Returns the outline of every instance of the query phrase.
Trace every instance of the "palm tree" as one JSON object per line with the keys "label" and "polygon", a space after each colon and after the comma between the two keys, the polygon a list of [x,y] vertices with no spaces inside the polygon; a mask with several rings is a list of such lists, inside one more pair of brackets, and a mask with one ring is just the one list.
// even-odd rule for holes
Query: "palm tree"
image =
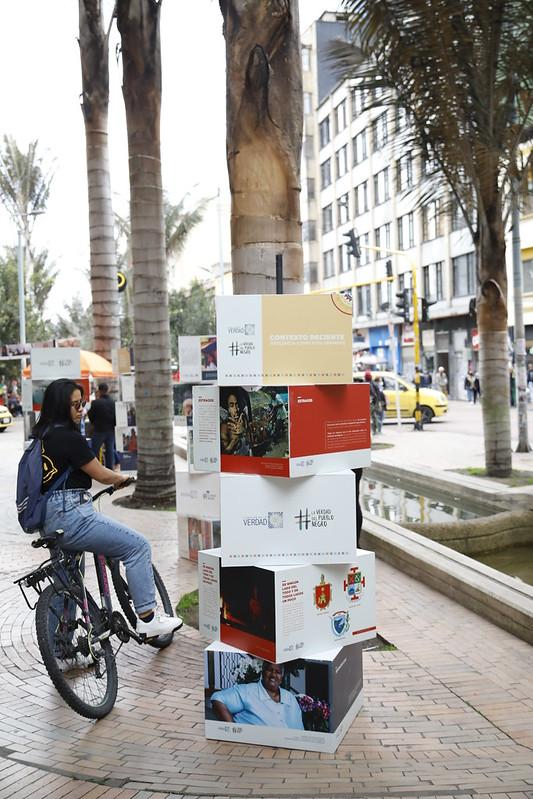
{"label": "palm tree", "polygon": [[509,210],[508,196],[511,178],[524,179],[532,155],[521,160],[520,144],[532,122],[533,78],[531,0],[360,0],[343,0],[352,39],[352,46],[338,45],[335,55],[345,74],[359,78],[363,87],[387,86],[394,91],[394,102],[409,114],[411,135],[421,154],[435,160],[454,198],[463,213],[476,247],[478,280],[477,319],[480,338],[481,381],[484,387],[483,416],[487,475],[509,476],[512,466],[510,431],[505,234]]}
{"label": "palm tree", "polygon": [[108,143],[108,112],[109,90],[108,49],[110,27],[105,32],[103,19],[102,0],[79,0],[79,40],[82,76],[82,109],[85,127],[89,214],[90,254],[90,274],[95,351],[110,361],[112,350],[120,347],[120,332],[118,308],[117,268],[115,258],[114,223],[112,204]]}
{"label": "palm tree", "polygon": [[139,502],[175,502],[175,490],[169,321],[160,149],[161,71],[160,28],[161,0],[118,0],[116,7],[117,22],[121,37],[123,76],[123,94],[125,103],[128,137],[130,187],[131,247],[133,274],[135,378],[138,437],[138,479],[134,498]]}
{"label": "palm tree", "polygon": [[284,262],[284,290],[290,292],[302,291],[303,271],[300,211],[300,164],[303,124],[302,78],[297,0],[220,0],[226,44],[227,104],[227,160],[232,200],[231,225],[233,282],[235,293],[271,293],[275,291],[275,254],[282,253]]}
{"label": "palm tree", "polygon": [[4,134],[3,146],[0,150],[0,199],[15,225],[29,256],[26,274],[26,283],[29,287],[32,269],[32,257],[31,236],[36,217],[45,211],[49,196],[52,177],[51,171],[45,166],[43,158],[38,154],[38,140],[33,140],[28,146],[27,152],[22,152],[13,137]]}

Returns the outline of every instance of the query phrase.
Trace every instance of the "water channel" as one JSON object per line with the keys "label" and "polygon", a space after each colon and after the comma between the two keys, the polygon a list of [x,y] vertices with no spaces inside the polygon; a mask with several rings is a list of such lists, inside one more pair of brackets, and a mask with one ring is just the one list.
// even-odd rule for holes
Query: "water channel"
{"label": "water channel", "polygon": [[[492,511],[475,505],[456,504],[451,500],[442,500],[433,495],[422,495],[414,491],[403,488],[397,484],[390,484],[364,475],[361,485],[361,505],[364,512],[392,521],[400,525],[419,522],[430,523],[464,520],[490,515]],[[498,552],[476,556],[475,559],[497,570],[533,585],[533,545],[508,547]]]}

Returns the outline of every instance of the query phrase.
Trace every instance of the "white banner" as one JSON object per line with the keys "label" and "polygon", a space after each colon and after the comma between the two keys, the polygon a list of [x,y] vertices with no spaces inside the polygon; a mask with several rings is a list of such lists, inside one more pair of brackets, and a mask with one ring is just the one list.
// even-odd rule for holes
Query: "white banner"
{"label": "white banner", "polygon": [[66,378],[71,379],[78,379],[81,377],[80,348],[36,348],[32,347],[30,356],[31,360],[31,375],[33,380]]}

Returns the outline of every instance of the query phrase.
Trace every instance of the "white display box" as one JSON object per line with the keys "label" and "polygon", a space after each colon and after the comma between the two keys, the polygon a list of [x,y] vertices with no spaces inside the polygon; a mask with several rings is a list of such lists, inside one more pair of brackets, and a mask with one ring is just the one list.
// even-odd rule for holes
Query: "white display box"
{"label": "white display box", "polygon": [[224,566],[269,565],[345,563],[352,561],[356,554],[356,525],[355,476],[350,470],[333,474],[309,476],[290,481],[252,475],[220,474],[220,505],[222,562]]}
{"label": "white display box", "polygon": [[179,557],[190,560],[194,562],[198,562],[198,553],[203,549],[220,546],[220,521],[202,519],[190,516],[180,516],[178,518],[178,551]]}
{"label": "white display box", "polygon": [[217,347],[216,336],[205,336],[178,336],[178,345],[179,376],[180,382],[194,383],[217,380]]}
{"label": "white display box", "polygon": [[218,381],[220,385],[322,384],[327,383],[344,384],[352,382],[352,303],[345,295],[336,293],[311,295],[245,295],[216,297],[218,365]]}
{"label": "white display box", "polygon": [[278,663],[289,661],[297,657],[312,657],[317,652],[364,641],[376,635],[375,560],[373,552],[358,550],[351,564],[254,567],[222,567],[220,550],[214,549],[200,552],[198,558],[199,580],[199,632],[211,641],[219,640],[257,657]]}
{"label": "white display box", "polygon": [[188,472],[176,472],[176,505],[178,515],[187,516],[208,520],[220,521],[220,480],[218,475],[212,474],[192,474]]}
{"label": "white display box", "polygon": [[[204,651],[205,729],[206,737],[211,739],[331,753],[335,752],[363,704],[363,662],[361,645],[338,648],[288,662],[277,671],[281,678],[281,703],[275,703],[262,686],[263,661],[251,657],[246,653],[220,643],[213,643]],[[226,711],[232,719],[225,719]]]}
{"label": "white display box", "polygon": [[370,465],[371,452],[369,386],[366,382],[346,385],[225,387],[211,386],[193,386],[193,425],[195,437],[199,445],[195,454],[195,469],[199,471],[218,471],[280,477],[297,477],[314,474],[325,474],[348,468],[363,468]]}

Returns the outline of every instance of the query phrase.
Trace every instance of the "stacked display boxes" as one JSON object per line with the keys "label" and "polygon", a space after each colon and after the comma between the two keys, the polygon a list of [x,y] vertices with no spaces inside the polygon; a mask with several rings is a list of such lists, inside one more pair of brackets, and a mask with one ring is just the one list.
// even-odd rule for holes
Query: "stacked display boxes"
{"label": "stacked display boxes", "polygon": [[363,384],[352,384],[352,305],[339,295],[308,296],[223,297],[217,299],[218,385],[193,388],[194,470],[220,472],[221,548],[199,553],[200,631],[214,642],[206,651],[206,736],[220,739],[333,752],[362,703],[361,642],[375,635],[374,555],[356,549],[355,478],[350,469],[370,464],[369,388]]}

